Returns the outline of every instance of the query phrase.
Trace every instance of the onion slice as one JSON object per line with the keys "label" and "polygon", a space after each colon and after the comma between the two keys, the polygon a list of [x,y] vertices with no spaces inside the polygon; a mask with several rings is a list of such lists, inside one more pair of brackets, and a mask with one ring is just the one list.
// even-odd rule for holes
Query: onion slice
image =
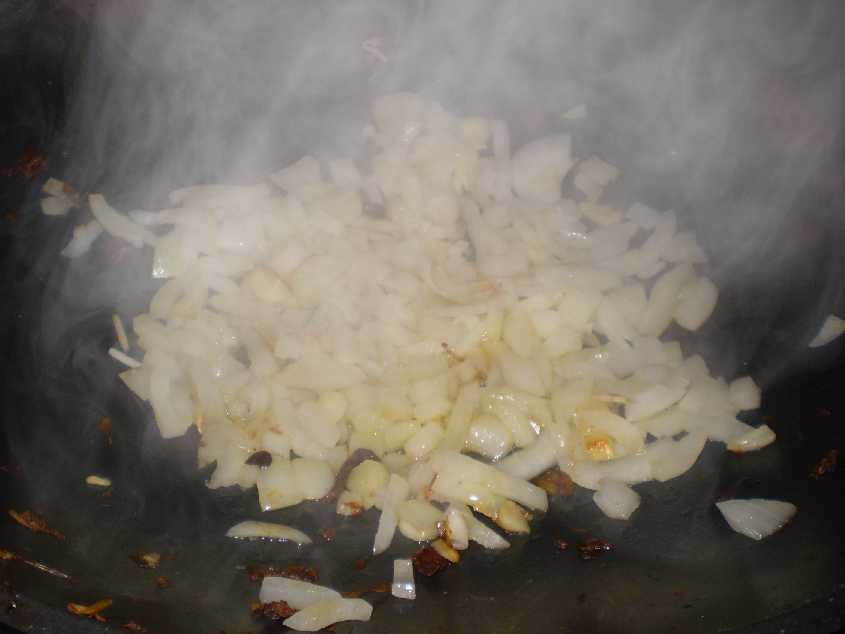
{"label": "onion slice", "polygon": [[732,452],[741,453],[757,450],[769,445],[775,441],[776,436],[773,430],[764,424],[729,440],[727,444],[727,449]]}
{"label": "onion slice", "polygon": [[315,603],[301,610],[284,621],[283,625],[294,630],[307,632],[318,631],[335,623],[348,620],[369,621],[372,614],[372,605],[361,599],[350,599],[340,598],[326,600]]}
{"label": "onion slice", "polygon": [[627,520],[640,504],[640,498],[639,494],[623,482],[609,479],[603,479],[600,484],[599,489],[593,494],[593,500],[603,513],[613,519]]}
{"label": "onion slice", "polygon": [[812,348],[824,346],[840,336],[845,332],[845,319],[836,316],[831,314],[826,319],[816,336],[811,340],[808,346]]}
{"label": "onion slice", "polygon": [[278,601],[284,601],[293,608],[298,610],[321,601],[341,598],[340,593],[330,588],[300,580],[283,577],[268,576],[263,579],[258,599],[263,603]]}
{"label": "onion slice", "polygon": [[280,524],[248,520],[239,523],[233,526],[227,531],[226,536],[238,539],[264,539],[276,541],[292,541],[299,545],[309,544],[313,542],[306,534],[292,527]]}
{"label": "onion slice", "polygon": [[718,502],[716,506],[734,531],[756,540],[761,540],[782,528],[797,513],[797,507],[791,503],[775,500],[757,499],[737,499]]}
{"label": "onion slice", "polygon": [[412,600],[416,598],[416,592],[413,571],[412,561],[409,559],[395,559],[393,569],[393,580],[391,592],[394,597]]}

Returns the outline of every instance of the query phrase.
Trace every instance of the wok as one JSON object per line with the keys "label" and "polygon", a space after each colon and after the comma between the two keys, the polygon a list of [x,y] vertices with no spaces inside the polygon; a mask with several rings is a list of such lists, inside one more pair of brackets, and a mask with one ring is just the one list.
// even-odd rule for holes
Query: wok
{"label": "wok", "polygon": [[[691,3],[643,2],[619,36],[621,50],[592,50],[593,62],[573,67],[562,53],[550,64],[556,46],[589,46],[589,41],[568,42],[580,25],[558,26],[559,7],[528,20],[537,38],[512,44],[503,73],[526,70],[523,78],[511,76],[522,95],[472,74],[440,75],[431,66],[416,68],[403,79],[356,61],[337,76],[324,66],[347,63],[330,55],[313,70],[322,81],[278,105],[286,115],[267,135],[281,140],[265,158],[280,163],[308,149],[320,130],[342,135],[342,122],[360,117],[369,94],[421,84],[453,108],[507,116],[525,139],[554,125],[565,93],[588,99],[593,113],[575,141],[622,167],[624,198],[676,210],[714,256],[710,271],[723,289],[720,305],[700,336],[683,340],[686,354],[699,351],[719,374],[749,373],[766,387],[762,409],[748,420],[767,422],[778,434],[778,443],[752,455],[733,455],[712,444],[690,472],[665,484],[642,484],[643,505],[628,523],[602,517],[586,491],[554,500],[529,537],[515,538],[502,554],[471,549],[459,565],[418,583],[416,602],[405,602],[377,592],[364,595],[376,605],[372,623],[338,624],[338,632],[833,632],[845,626],[845,520],[842,470],[813,479],[808,474],[829,449],[845,450],[845,362],[841,341],[813,351],[805,347],[826,314],[843,311],[843,137],[841,92],[845,9],[841,3]],[[110,6],[111,26],[94,37],[94,3],[15,0],[0,8],[2,88],[2,234],[3,457],[0,547],[70,574],[71,580],[45,574],[20,561],[0,561],[0,621],[22,632],[106,632],[132,620],[157,633],[263,631],[248,609],[258,592],[243,568],[253,562],[315,565],[324,584],[361,591],[390,579],[393,557],[413,553],[415,546],[399,539],[387,555],[356,565],[369,552],[376,516],[345,520],[316,502],[262,517],[292,524],[313,535],[331,526],[337,537],[301,550],[286,544],[233,543],[222,536],[236,520],[260,517],[253,494],[230,490],[209,491],[194,466],[196,436],[162,442],[144,405],[119,384],[109,356],[113,305],[130,315],[143,309],[144,257],[101,239],[86,266],[71,266],[57,257],[77,216],[56,220],[39,215],[37,189],[48,174],[63,175],[84,192],[105,189],[120,201],[144,200],[144,183],[189,183],[213,176],[197,142],[212,128],[236,140],[255,111],[247,89],[267,83],[263,66],[239,78],[244,110],[206,109],[206,128],[185,134],[177,160],[152,151],[192,119],[177,95],[197,87],[177,64],[164,80],[135,57],[126,37],[144,11],[120,1]],[[771,65],[745,98],[733,98],[717,129],[699,129],[721,138],[724,161],[658,161],[670,142],[707,144],[709,134],[689,136],[699,89],[726,90],[718,74],[745,62],[751,45],[741,35],[761,18],[786,47],[802,45],[819,61],[810,71],[793,60]],[[685,77],[666,70],[664,98],[687,94],[684,107],[656,100],[652,117],[634,118],[631,86],[619,90],[616,69],[633,49],[652,50],[696,11],[705,13],[703,43],[680,63]],[[713,505],[719,498],[736,496],[773,497],[796,503],[799,514],[784,530],[758,544],[729,530]],[[418,1],[401,7],[372,1],[343,15],[353,33],[385,33],[399,41],[446,5]],[[274,27],[284,34],[289,55],[343,11],[339,2],[279,3]],[[158,89],[167,117],[160,136],[141,144],[120,137],[121,124],[143,126],[143,114],[126,105]],[[63,541],[27,531],[6,516],[6,509],[35,510],[68,537]],[[591,562],[554,547],[557,538],[574,544],[594,535],[612,542],[616,549]],[[114,600],[105,625],[66,613],[66,602],[91,603],[106,596]],[[164,555],[158,570],[142,570],[129,556],[154,550]],[[83,484],[89,473],[106,473],[114,483],[109,494]],[[129,75],[132,90],[114,96],[105,89],[117,73]],[[814,97],[825,85],[834,105],[815,116]],[[447,30],[434,59],[448,67],[452,33]],[[798,44],[793,31],[813,18],[812,40]],[[233,58],[254,53],[246,40],[224,54]],[[97,423],[106,415],[114,422],[110,444]],[[170,578],[171,588],[156,588],[158,574]],[[199,5],[185,2],[185,17]],[[91,138],[98,124],[107,133]]]}

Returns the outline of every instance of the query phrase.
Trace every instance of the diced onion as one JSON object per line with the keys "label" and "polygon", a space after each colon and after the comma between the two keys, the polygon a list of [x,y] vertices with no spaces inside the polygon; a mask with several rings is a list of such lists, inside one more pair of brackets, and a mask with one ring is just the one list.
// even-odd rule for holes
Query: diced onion
{"label": "diced onion", "polygon": [[776,436],[773,430],[768,426],[764,424],[759,427],[734,437],[727,444],[727,449],[732,452],[741,453],[757,450],[769,445],[775,441]]}
{"label": "diced onion", "polygon": [[275,601],[284,601],[293,608],[298,610],[320,601],[341,598],[341,594],[330,588],[292,578],[272,576],[266,576],[262,580],[259,596],[259,600],[263,603],[267,603]]}
{"label": "diced onion", "polygon": [[416,598],[416,589],[414,581],[414,577],[412,561],[408,559],[396,559],[393,563],[393,579],[391,591],[392,595],[399,598],[412,600]]}
{"label": "diced onion", "polygon": [[282,622],[284,626],[293,630],[311,632],[321,630],[337,622],[353,620],[360,621],[369,621],[372,614],[372,606],[364,600],[356,598],[351,599],[341,598],[337,599],[330,599],[314,603],[302,609]]}
{"label": "diced onion", "polygon": [[225,536],[238,539],[265,539],[275,541],[291,541],[299,545],[312,544],[312,540],[304,533],[292,527],[280,524],[265,522],[247,520],[239,523],[231,527]]}
{"label": "diced onion", "polygon": [[816,336],[811,340],[808,346],[812,348],[824,346],[840,336],[845,332],[845,320],[835,315],[830,314],[825,320]]}
{"label": "diced onion", "polygon": [[623,482],[610,479],[605,479],[600,482],[598,490],[593,494],[593,499],[602,512],[610,518],[627,520],[640,504],[640,498],[639,494]]}
{"label": "diced onion", "polygon": [[790,503],[776,500],[758,499],[735,499],[718,502],[716,505],[732,529],[737,532],[758,541],[781,529],[797,513],[797,507]]}

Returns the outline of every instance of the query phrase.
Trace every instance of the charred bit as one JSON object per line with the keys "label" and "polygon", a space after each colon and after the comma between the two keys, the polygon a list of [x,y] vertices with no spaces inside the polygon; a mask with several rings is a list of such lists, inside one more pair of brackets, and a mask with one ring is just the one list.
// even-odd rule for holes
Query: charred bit
{"label": "charred bit", "polygon": [[254,617],[263,617],[275,621],[287,619],[298,611],[293,609],[285,601],[275,601],[267,603],[254,603],[250,606]]}
{"label": "charred bit", "polygon": [[419,573],[425,576],[433,576],[450,565],[450,562],[439,554],[431,547],[425,547],[416,553],[412,559],[414,567]]}
{"label": "charred bit", "polygon": [[613,547],[611,543],[599,538],[591,538],[576,546],[583,560],[590,560],[595,558],[606,552],[612,551]]}
{"label": "charred bit", "polygon": [[131,621],[121,625],[121,628],[134,633],[139,634],[148,634],[148,630],[139,624],[133,621]]}
{"label": "charred bit", "polygon": [[563,551],[563,550],[567,550],[569,547],[569,543],[566,541],[562,539],[556,539],[555,541],[554,539],[554,544],[557,549]]}
{"label": "charred bit", "polygon": [[172,582],[167,577],[163,576],[158,576],[156,579],[156,586],[160,589],[164,589],[168,588],[172,586]]}
{"label": "charred bit", "polygon": [[331,542],[335,539],[336,533],[335,529],[331,528],[324,528],[319,531],[322,538],[327,542]]}
{"label": "charred bit", "polygon": [[265,469],[272,465],[272,454],[265,450],[261,450],[252,454],[246,459],[245,464],[255,466]]}
{"label": "charred bit", "polygon": [[279,576],[314,583],[318,581],[319,575],[317,569],[307,566],[297,564],[293,564],[283,568],[274,566],[254,565],[247,566],[247,571],[250,581],[257,582],[268,576]]}
{"label": "charred bit", "polygon": [[823,456],[815,466],[810,474],[810,477],[817,479],[825,474],[834,472],[837,468],[838,454],[838,449],[831,449]]}

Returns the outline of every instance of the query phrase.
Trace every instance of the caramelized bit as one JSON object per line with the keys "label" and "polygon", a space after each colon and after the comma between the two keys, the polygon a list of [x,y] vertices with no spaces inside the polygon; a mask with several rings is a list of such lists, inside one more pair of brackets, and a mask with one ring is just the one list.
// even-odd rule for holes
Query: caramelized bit
{"label": "caramelized bit", "polygon": [[285,601],[275,601],[263,604],[257,603],[253,603],[251,607],[254,616],[267,618],[274,621],[284,620],[295,614],[297,610],[293,609]]}
{"label": "caramelized bit", "polygon": [[89,617],[101,622],[105,622],[107,620],[99,614],[101,612],[113,604],[112,599],[103,599],[90,605],[79,604],[75,603],[68,603],[66,607],[69,612],[76,615]]}
{"label": "caramelized bit", "polygon": [[557,539],[553,541],[555,546],[558,550],[567,550],[569,546],[568,542],[562,539]]}
{"label": "caramelized bit", "polygon": [[290,578],[313,583],[318,581],[318,571],[313,567],[296,564],[292,564],[283,568],[273,566],[253,565],[247,567],[247,571],[250,581],[254,582],[259,581],[268,576],[278,576]]}
{"label": "caramelized bit", "polygon": [[367,565],[367,560],[362,558],[363,559],[357,559],[353,562],[353,566],[354,566],[356,570],[363,570]]}
{"label": "caramelized bit", "polygon": [[810,477],[817,479],[825,474],[834,472],[837,467],[838,453],[838,449],[831,449],[820,459],[811,472]]}
{"label": "caramelized bit", "polygon": [[107,444],[110,445],[112,444],[112,427],[113,427],[111,419],[107,417],[103,417],[98,424],[98,430],[106,436]]}
{"label": "caramelized bit", "polygon": [[597,538],[590,538],[577,546],[581,557],[584,560],[590,560],[595,558],[606,552],[610,552],[613,548],[612,544],[604,540]]}
{"label": "caramelized bit", "polygon": [[171,587],[172,585],[171,581],[167,577],[163,576],[158,576],[156,579],[156,584],[159,589],[165,589]]}
{"label": "caramelized bit", "polygon": [[335,539],[336,533],[333,528],[324,528],[319,531],[322,538],[327,542],[331,542]]}
{"label": "caramelized bit", "polygon": [[[369,449],[360,448],[350,454],[341,466],[337,474],[333,487],[322,500],[329,502],[335,502],[340,495],[345,490],[347,480],[351,471],[358,465],[366,460],[380,460],[376,454]],[[355,515],[360,514],[364,509],[360,509]]]}
{"label": "caramelized bit", "polygon": [[448,362],[450,366],[456,365],[464,361],[464,358],[456,353],[454,351],[446,342],[441,342],[441,346],[445,355],[447,356]]}
{"label": "caramelized bit", "polygon": [[121,628],[134,633],[139,634],[148,634],[148,630],[134,621],[131,621],[121,625]]}
{"label": "caramelized bit", "polygon": [[262,450],[254,453],[246,459],[245,464],[250,465],[257,466],[263,469],[269,467],[272,463],[272,453]]}
{"label": "caramelized bit", "polygon": [[21,158],[13,165],[6,167],[0,168],[0,175],[12,177],[16,175],[20,175],[30,179],[44,169],[48,160],[31,146],[26,148]]}
{"label": "caramelized bit", "polygon": [[141,553],[131,556],[131,559],[137,563],[142,568],[154,569],[159,566],[161,559],[160,553],[154,552],[148,553]]}
{"label": "caramelized bit", "polygon": [[555,467],[544,472],[532,480],[533,484],[545,490],[549,496],[571,496],[574,492],[575,487],[573,482],[569,476]]}
{"label": "caramelized bit", "polygon": [[343,591],[339,593],[341,594],[341,596],[345,598],[360,598],[364,593],[360,591]]}
{"label": "caramelized bit", "polygon": [[378,593],[389,593],[391,590],[391,584],[384,582],[376,585],[371,589],[371,592]]}
{"label": "caramelized bit", "polygon": [[449,561],[443,557],[432,548],[427,546],[416,553],[412,559],[414,567],[419,573],[425,576],[433,576],[450,565]]}
{"label": "caramelized bit", "polygon": [[52,528],[47,524],[46,520],[30,511],[19,512],[14,510],[9,510],[8,513],[13,519],[21,525],[34,532],[48,534],[60,540],[64,540],[65,536],[60,532]]}
{"label": "caramelized bit", "polygon": [[449,541],[444,539],[438,539],[431,543],[432,548],[442,557],[453,563],[457,563],[460,559],[460,555],[458,551],[454,549]]}
{"label": "caramelized bit", "polygon": [[614,450],[610,439],[606,437],[598,436],[585,441],[585,447],[588,454],[593,460],[600,461],[604,461],[612,459],[614,456]]}

